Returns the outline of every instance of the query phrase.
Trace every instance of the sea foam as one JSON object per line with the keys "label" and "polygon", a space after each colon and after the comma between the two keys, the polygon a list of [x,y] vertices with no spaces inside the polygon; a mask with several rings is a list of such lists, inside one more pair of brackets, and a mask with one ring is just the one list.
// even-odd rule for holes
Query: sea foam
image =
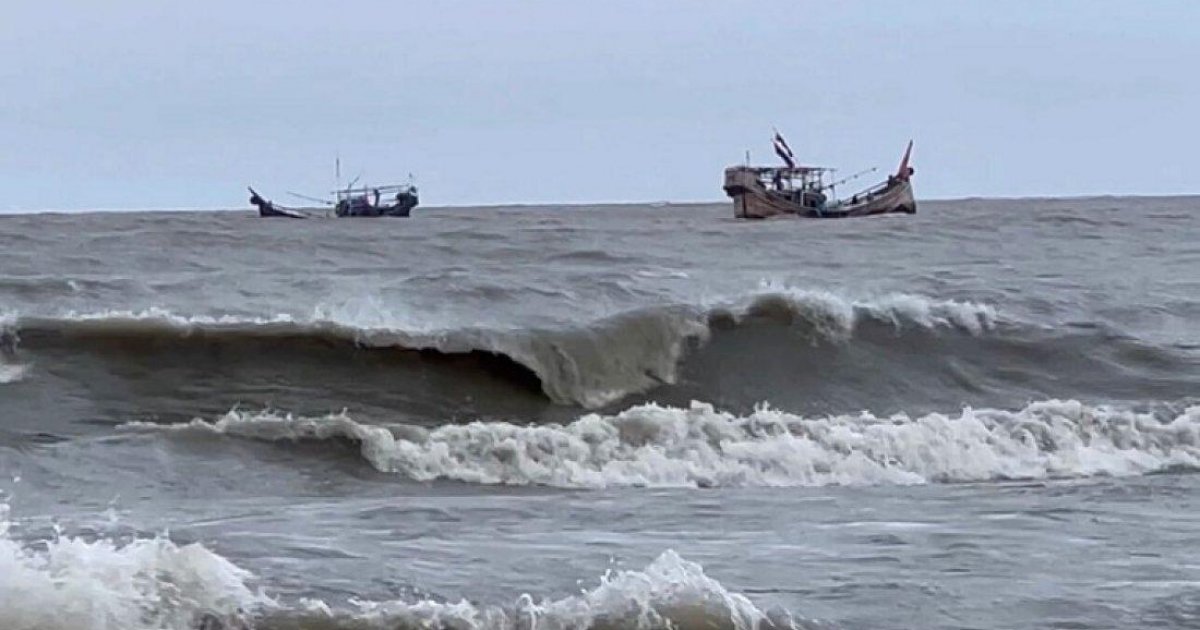
{"label": "sea foam", "polygon": [[643,487],[790,486],[909,484],[1147,474],[1175,467],[1200,467],[1200,405],[1171,418],[1051,399],[1015,411],[967,408],[956,414],[874,416],[869,413],[808,418],[763,406],[743,417],[720,411],[710,404],[694,402],[687,409],[641,404],[614,415],[588,414],[569,424],[523,425],[501,422],[477,422],[428,428],[359,422],[346,412],[317,418],[235,410],[214,421],[200,420],[172,425],[137,423],[123,425],[126,430],[218,434],[272,441],[349,440],[358,444],[364,459],[377,469],[422,481],[444,479],[481,484],[542,485],[568,488]]}
{"label": "sea foam", "polygon": [[271,602],[267,597],[249,586],[250,574],[199,544],[178,545],[163,536],[122,542],[104,538],[91,539],[67,535],[27,544],[13,538],[6,505],[0,504],[0,628],[7,630],[68,630],[195,629],[207,620],[234,619]]}
{"label": "sea foam", "polygon": [[643,569],[610,571],[595,586],[576,595],[556,599],[524,594],[508,605],[419,599],[382,601],[353,597],[342,603],[310,599],[287,602],[269,596],[250,572],[199,544],[178,545],[165,536],[118,541],[102,537],[92,539],[60,534],[49,540],[23,541],[12,536],[6,505],[0,503],[0,628],[7,630],[240,630],[403,628],[519,629],[628,628],[767,630],[811,626],[780,609],[764,611],[744,595],[729,590],[700,567],[668,549]]}

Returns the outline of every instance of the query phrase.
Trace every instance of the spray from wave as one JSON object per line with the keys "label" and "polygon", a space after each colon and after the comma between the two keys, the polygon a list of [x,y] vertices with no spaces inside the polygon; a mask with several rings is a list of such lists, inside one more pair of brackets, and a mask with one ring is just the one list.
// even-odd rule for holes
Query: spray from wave
{"label": "spray from wave", "polygon": [[194,629],[221,619],[234,619],[271,602],[249,585],[250,574],[199,544],[178,545],[163,537],[122,542],[104,538],[93,539],[66,535],[26,544],[13,537],[6,504],[0,504],[0,627],[9,630],[60,630]]}
{"label": "spray from wave", "polygon": [[878,417],[868,414],[808,418],[764,407],[742,417],[716,410],[711,404],[694,403],[687,409],[642,404],[615,415],[589,414],[568,425],[523,426],[496,421],[444,426],[429,430],[407,425],[385,426],[358,422],[345,413],[316,418],[232,411],[213,423],[198,419],[186,424],[164,425],[137,422],[123,425],[126,430],[236,436],[270,441],[347,440],[358,444],[363,457],[376,469],[421,481],[443,479],[482,484],[541,485],[569,488],[640,487],[798,486],[932,483],[1146,474],[1175,468],[1200,466],[1200,406],[1192,406],[1173,417],[1053,400],[1035,403],[1017,411],[964,409],[958,416],[940,415]]}
{"label": "spray from wave", "polygon": [[9,313],[0,313],[0,385],[17,382],[25,376],[28,366],[16,362],[16,354],[18,339],[15,329],[16,317]]}
{"label": "spray from wave", "polygon": [[13,365],[0,362],[0,385],[14,383],[23,379],[28,371],[28,366],[24,365]]}
{"label": "spray from wave", "polygon": [[539,599],[526,594],[507,606],[419,599],[415,601],[374,601],[352,597],[345,605],[309,599],[288,604],[263,593],[252,574],[197,543],[182,546],[162,537],[121,542],[101,537],[92,540],[60,534],[49,540],[22,542],[11,534],[6,505],[0,503],[0,627],[10,630],[244,630],[402,628],[474,628],[478,629],[557,628],[694,628],[739,630],[811,627],[782,610],[763,611],[742,594],[734,593],[706,574],[701,566],[667,550],[644,569],[608,572],[596,587],[562,599]]}
{"label": "spray from wave", "polygon": [[597,587],[566,598],[537,600],[525,594],[508,607],[476,605],[465,601],[449,603],[431,601],[407,602],[355,601],[352,609],[337,610],[322,602],[306,602],[303,610],[276,614],[262,619],[256,627],[267,630],[301,627],[333,630],[364,627],[397,629],[422,628],[532,629],[630,628],[647,629],[768,630],[818,627],[812,622],[793,618],[787,611],[777,608],[764,611],[743,595],[731,592],[719,582],[707,575],[699,564],[685,560],[673,551],[666,551],[643,570],[625,570],[607,573]]}
{"label": "spray from wave", "polygon": [[913,295],[889,295],[857,301],[826,292],[797,290],[769,285],[749,295],[710,304],[681,304],[630,311],[584,325],[553,329],[498,329],[475,327],[440,329],[381,320],[341,319],[321,308],[307,319],[284,315],[266,318],[183,316],[159,309],[136,312],[110,312],[20,319],[17,324],[33,345],[98,341],[142,342],[157,346],[246,343],[327,346],[331,343],[343,343],[361,348],[431,351],[447,355],[476,354],[499,356],[534,375],[545,395],[555,402],[595,409],[658,386],[677,382],[684,354],[709,340],[714,332],[762,321],[803,329],[818,337],[834,341],[847,341],[864,321],[899,329],[951,329],[977,335],[995,325],[996,315],[992,307],[965,302],[941,301]]}

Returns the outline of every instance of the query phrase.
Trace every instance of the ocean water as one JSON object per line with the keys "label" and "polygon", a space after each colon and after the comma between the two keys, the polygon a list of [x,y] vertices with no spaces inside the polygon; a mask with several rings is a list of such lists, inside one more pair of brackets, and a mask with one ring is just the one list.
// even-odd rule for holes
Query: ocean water
{"label": "ocean water", "polygon": [[735,221],[728,204],[420,209],[409,220],[261,220],[247,212],[49,214],[0,217],[0,625],[1,629],[750,628],[1200,628],[1200,197],[942,201],[923,203],[917,215],[834,221]]}

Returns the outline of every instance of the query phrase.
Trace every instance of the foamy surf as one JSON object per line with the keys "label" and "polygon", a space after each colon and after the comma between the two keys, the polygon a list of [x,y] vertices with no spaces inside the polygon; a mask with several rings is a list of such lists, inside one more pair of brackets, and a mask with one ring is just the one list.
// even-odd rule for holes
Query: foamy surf
{"label": "foamy surf", "polygon": [[123,541],[62,535],[29,543],[12,537],[6,506],[0,503],[0,628],[7,630],[245,630],[399,628],[543,629],[594,628],[693,628],[742,630],[805,627],[784,610],[763,611],[744,595],[732,591],[705,573],[703,567],[667,550],[642,570],[609,571],[594,587],[582,589],[578,595],[557,599],[523,595],[507,605],[421,599],[380,601],[358,598],[336,603],[310,599],[287,603],[270,596],[251,573],[198,543],[179,545],[164,536]]}
{"label": "foamy surf", "polygon": [[24,378],[28,370],[28,366],[24,365],[13,365],[0,363],[0,385],[18,382]]}
{"label": "foamy surf", "polygon": [[321,601],[305,601],[302,610],[281,612],[262,618],[256,626],[263,629],[304,628],[373,628],[406,629],[412,628],[527,629],[559,630],[593,628],[745,630],[765,630],[816,627],[810,622],[798,620],[782,609],[762,610],[744,595],[729,590],[717,580],[707,575],[701,565],[691,562],[668,550],[643,569],[610,572],[601,578],[599,585],[563,599],[539,599],[527,594],[507,606],[491,606],[461,601],[455,603],[431,601],[355,601],[346,607],[333,607]]}
{"label": "foamy surf", "polygon": [[485,353],[506,357],[536,376],[545,395],[554,402],[597,409],[661,385],[676,383],[685,354],[695,345],[703,345],[716,330],[761,321],[776,325],[801,327],[833,342],[849,340],[862,322],[882,323],[896,328],[943,329],[978,335],[994,327],[998,316],[992,306],[900,294],[854,299],[828,292],[803,290],[767,284],[753,292],[730,298],[633,310],[582,324],[542,329],[490,328],[486,326],[437,327],[405,317],[392,317],[379,309],[317,308],[307,317],[284,314],[251,318],[226,315],[204,316],[180,315],[164,309],[76,314],[18,319],[15,326],[40,333],[78,338],[145,337],[181,343],[264,340],[288,343],[311,339],[341,342],[367,348],[399,348],[453,354]]}
{"label": "foamy surf", "polygon": [[7,630],[60,630],[197,629],[222,620],[235,620],[272,602],[250,584],[251,574],[199,544],[178,545],[163,536],[122,542],[105,538],[91,539],[68,535],[28,544],[13,538],[6,505],[0,504],[0,628]]}
{"label": "foamy surf", "polygon": [[427,429],[403,425],[383,426],[360,422],[345,413],[321,417],[299,417],[268,412],[250,413],[235,410],[212,422],[197,419],[187,424],[165,425],[134,423],[123,425],[126,430],[227,435],[271,441],[349,440],[358,444],[364,459],[377,469],[421,481],[442,479],[481,484],[538,485],[568,488],[870,485],[1137,475],[1200,465],[1200,406],[1194,406],[1171,418],[1071,401],[1037,401],[1020,410],[966,409],[957,414],[875,416],[869,413],[808,418],[765,407],[743,417],[716,410],[711,404],[694,402],[688,409],[641,404],[615,415],[589,414],[572,423],[525,426],[500,422],[478,422]]}

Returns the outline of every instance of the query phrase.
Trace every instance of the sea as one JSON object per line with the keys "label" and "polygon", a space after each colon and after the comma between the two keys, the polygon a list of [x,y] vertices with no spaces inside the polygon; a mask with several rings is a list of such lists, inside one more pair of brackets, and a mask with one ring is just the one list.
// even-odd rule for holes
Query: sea
{"label": "sea", "polygon": [[0,217],[0,629],[6,630],[795,629],[1199,628],[1200,602],[1200,197],[922,201],[918,214],[837,220],[735,221],[729,203],[418,208],[411,219],[267,220],[242,211],[48,213]]}

